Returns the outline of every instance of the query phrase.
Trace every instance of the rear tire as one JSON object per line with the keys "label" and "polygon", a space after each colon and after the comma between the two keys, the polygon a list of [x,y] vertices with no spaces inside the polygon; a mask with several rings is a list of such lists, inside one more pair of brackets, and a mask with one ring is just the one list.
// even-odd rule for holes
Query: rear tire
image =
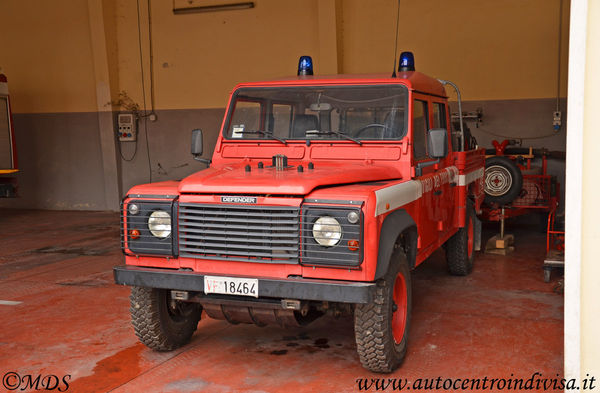
{"label": "rear tire", "polygon": [[143,344],[157,351],[171,351],[188,343],[197,327],[198,322],[201,317],[202,308],[199,304],[176,301],[170,298],[170,291],[163,289],[139,287],[132,287],[130,298],[130,311],[135,334]]}
{"label": "rear tire", "polygon": [[375,296],[371,303],[356,305],[354,317],[355,323],[355,334],[357,349],[361,363],[368,370],[378,373],[389,373],[395,370],[401,363],[406,353],[411,314],[411,282],[410,273],[406,256],[399,248],[392,254],[388,271],[384,277],[377,282]]}
{"label": "rear tire", "polygon": [[466,223],[465,227],[461,228],[447,241],[446,256],[448,270],[450,274],[460,276],[466,276],[472,271],[474,263],[475,245],[475,213],[472,201],[467,198],[466,215]]}

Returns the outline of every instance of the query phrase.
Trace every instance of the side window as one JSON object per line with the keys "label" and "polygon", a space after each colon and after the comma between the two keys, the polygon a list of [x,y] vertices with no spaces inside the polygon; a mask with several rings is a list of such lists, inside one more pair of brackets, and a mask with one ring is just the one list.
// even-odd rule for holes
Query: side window
{"label": "side window", "polygon": [[290,133],[292,113],[292,106],[285,104],[272,104],[272,119],[273,123],[271,131],[277,136],[285,138],[289,137]]}
{"label": "side window", "polygon": [[426,101],[416,100],[415,99],[413,107],[413,158],[416,160],[427,158],[427,144],[426,135],[428,128],[428,106]]}
{"label": "side window", "polygon": [[433,103],[433,128],[443,128],[447,129],[446,120],[446,116],[445,105],[442,103]]}
{"label": "side window", "polygon": [[240,100],[236,102],[231,124],[231,128],[229,131],[228,136],[235,138],[256,138],[258,134],[244,134],[244,132],[256,131],[260,129],[261,110],[261,106],[260,102],[252,101],[242,101]]}

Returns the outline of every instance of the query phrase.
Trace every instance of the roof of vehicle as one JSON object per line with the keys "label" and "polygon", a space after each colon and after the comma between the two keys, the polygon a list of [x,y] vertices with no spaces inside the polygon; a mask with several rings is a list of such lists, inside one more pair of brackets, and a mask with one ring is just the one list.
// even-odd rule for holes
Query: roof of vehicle
{"label": "roof of vehicle", "polygon": [[288,86],[305,85],[323,85],[388,84],[402,84],[415,91],[438,96],[447,97],[445,90],[442,84],[436,79],[416,71],[398,72],[396,79],[387,74],[353,74],[326,75],[304,76],[296,76],[292,77],[260,82],[241,83],[235,88],[246,87],[258,87],[286,85]]}

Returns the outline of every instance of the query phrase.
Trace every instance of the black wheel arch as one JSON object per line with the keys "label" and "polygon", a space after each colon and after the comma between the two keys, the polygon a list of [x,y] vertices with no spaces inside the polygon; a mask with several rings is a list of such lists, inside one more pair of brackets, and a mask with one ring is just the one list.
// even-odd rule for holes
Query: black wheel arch
{"label": "black wheel arch", "polygon": [[382,279],[388,270],[392,253],[394,252],[394,247],[399,243],[403,248],[409,264],[409,268],[413,269],[416,263],[417,245],[418,232],[416,223],[407,211],[403,209],[398,209],[388,215],[383,222],[380,232],[377,265],[374,280]]}

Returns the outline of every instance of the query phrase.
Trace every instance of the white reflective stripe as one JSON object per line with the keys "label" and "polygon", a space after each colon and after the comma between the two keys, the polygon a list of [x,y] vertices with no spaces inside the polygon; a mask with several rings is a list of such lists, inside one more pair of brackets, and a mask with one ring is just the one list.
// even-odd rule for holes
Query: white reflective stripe
{"label": "white reflective stripe", "polygon": [[16,301],[0,300],[0,305],[5,305],[12,306],[17,305],[23,303],[20,301]]}
{"label": "white reflective stripe", "polygon": [[0,95],[7,95],[9,94],[8,90],[8,86],[7,83],[1,82],[0,83]]}
{"label": "white reflective stripe", "polygon": [[449,182],[451,183],[456,182],[459,172],[458,168],[455,166],[451,166],[444,169],[449,173]]}
{"label": "white reflective stripe", "polygon": [[[422,186],[420,181],[414,180],[405,182],[388,187],[375,191],[376,199],[376,216],[383,214],[405,205],[419,199],[422,195]],[[388,208],[386,208],[386,204],[390,204]]]}
{"label": "white reflective stripe", "polygon": [[479,169],[468,173],[464,175],[459,175],[458,178],[458,185],[460,186],[464,186],[484,176],[484,168],[479,168]]}

